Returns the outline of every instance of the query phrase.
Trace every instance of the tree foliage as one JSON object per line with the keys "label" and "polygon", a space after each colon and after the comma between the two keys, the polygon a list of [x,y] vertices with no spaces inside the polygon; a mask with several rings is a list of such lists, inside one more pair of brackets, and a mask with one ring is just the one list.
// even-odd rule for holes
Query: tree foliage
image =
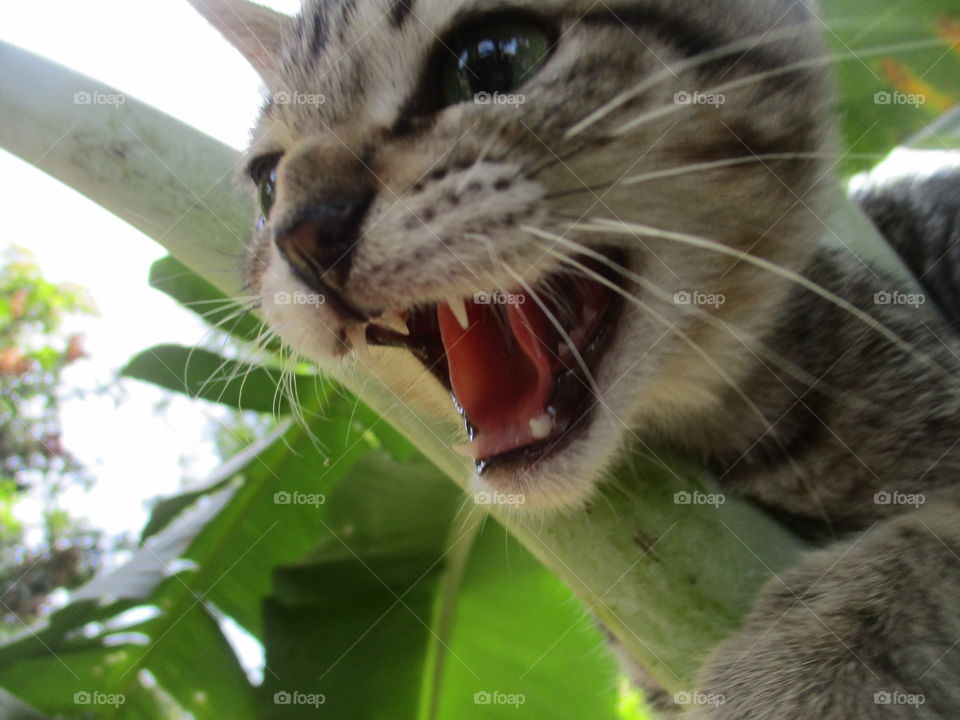
{"label": "tree foliage", "polygon": [[[38,616],[47,598],[55,589],[76,587],[90,577],[95,565],[98,533],[79,524],[58,501],[66,487],[90,482],[86,471],[63,445],[59,410],[63,392],[62,374],[65,368],[86,356],[80,335],[64,333],[64,319],[72,314],[90,313],[93,309],[86,292],[79,288],[57,285],[45,280],[28,252],[11,248],[0,267],[0,522],[0,611],[10,623],[31,621]],[[29,542],[13,508],[28,494],[42,504],[42,539]]]}

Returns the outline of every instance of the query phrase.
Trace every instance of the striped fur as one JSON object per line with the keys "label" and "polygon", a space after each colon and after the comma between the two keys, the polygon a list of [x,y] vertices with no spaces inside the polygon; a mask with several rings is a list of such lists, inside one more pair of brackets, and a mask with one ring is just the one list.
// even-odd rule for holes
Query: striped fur
{"label": "striped fur", "polygon": [[[269,67],[222,14],[206,12],[258,65],[271,96],[254,131],[249,160],[280,154],[276,204],[251,237],[246,274],[270,324],[293,348],[335,372],[349,373],[360,361],[349,338],[352,320],[331,307],[301,307],[274,302],[278,294],[304,289],[274,247],[275,232],[333,187],[367,188],[374,197],[336,286],[360,318],[516,284],[505,266],[535,282],[563,267],[525,225],[594,248],[616,245],[626,254],[624,290],[643,305],[627,304],[609,349],[594,373],[601,396],[572,440],[525,472],[492,472],[474,480],[477,489],[526,494],[528,509],[544,512],[581,507],[625,448],[637,443],[671,446],[703,461],[725,491],[743,493],[792,525],[821,548],[768,586],[740,632],[704,663],[700,687],[724,702],[691,707],[686,716],[703,720],[960,718],[960,526],[956,522],[960,445],[958,229],[958,185],[955,176],[863,195],[860,200],[929,291],[887,276],[821,241],[830,219],[834,136],[832,88],[816,19],[807,4],[790,0],[511,0],[307,0],[299,18],[266,26],[261,11],[240,0],[222,0],[238,18],[254,18],[262,47],[277,48]],[[548,62],[519,89],[526,101],[512,108],[463,103],[438,110],[422,103],[432,62],[455,28],[492,10],[533,13],[554,27],[559,40]],[[365,363],[408,403],[449,423],[451,443],[462,442],[462,429],[445,392],[406,351],[373,348]],[[653,226],[641,236],[571,229],[569,219],[583,216]],[[694,314],[668,300],[684,290],[723,297],[726,302]],[[815,282],[821,294],[736,255],[743,253]],[[722,104],[677,104],[678,93],[721,93]],[[914,707],[882,700],[898,693],[924,698]],[[922,503],[883,502],[893,495],[924,498]],[[896,293],[917,298],[912,304],[882,301]],[[694,246],[682,239],[708,238],[716,247]]]}

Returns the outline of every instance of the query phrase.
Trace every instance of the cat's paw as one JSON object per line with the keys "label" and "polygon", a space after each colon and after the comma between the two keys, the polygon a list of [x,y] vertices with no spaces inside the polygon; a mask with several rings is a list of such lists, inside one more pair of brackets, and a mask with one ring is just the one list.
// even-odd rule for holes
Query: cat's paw
{"label": "cat's paw", "polygon": [[926,713],[924,692],[882,672],[881,666],[871,667],[874,662],[887,662],[877,657],[866,657],[851,636],[831,631],[832,618],[822,626],[813,611],[802,606],[780,609],[780,614],[771,616],[763,623],[752,623],[740,634],[721,646],[701,675],[701,691],[690,693],[692,700],[684,720],[891,720],[903,718],[946,719],[944,715]]}
{"label": "cat's paw", "polygon": [[887,720],[903,718],[934,720],[960,717],[960,645],[960,534],[955,521],[956,506],[929,507],[880,524],[859,539],[810,554],[798,566],[768,583],[741,630],[721,645],[701,671],[698,692],[687,715],[696,720]]}

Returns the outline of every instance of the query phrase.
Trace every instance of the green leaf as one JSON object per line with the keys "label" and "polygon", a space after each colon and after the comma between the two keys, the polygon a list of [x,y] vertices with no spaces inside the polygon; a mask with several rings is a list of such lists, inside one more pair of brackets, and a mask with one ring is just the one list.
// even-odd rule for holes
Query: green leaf
{"label": "green leaf", "polygon": [[960,102],[960,10],[954,0],[915,0],[897,3],[857,0],[822,0],[821,5],[829,47],[839,58],[836,67],[843,95],[841,107],[846,151],[867,157],[846,158],[842,166],[847,173],[870,168],[884,155],[913,135],[920,132],[951,107]]}
{"label": "green leaf", "polygon": [[202,483],[178,495],[160,500],[153,508],[147,524],[142,531],[140,539],[141,543],[164,529],[184,511],[202,497],[209,495],[225,487],[232,479],[241,474],[253,463],[258,461],[260,455],[281,439],[285,432],[289,431],[289,423],[285,423],[266,437],[227,461]]}
{"label": "green leaf", "polygon": [[[88,692],[124,697],[122,708],[98,708],[102,716],[163,717],[161,698],[171,696],[196,718],[253,717],[252,692],[212,613],[229,617],[256,635],[260,633],[262,601],[270,591],[270,577],[277,564],[295,562],[315,545],[325,511],[324,506],[277,502],[277,492],[330,492],[349,472],[356,459],[374,450],[367,429],[354,423],[353,403],[339,396],[318,414],[309,433],[298,427],[235,462],[224,473],[211,479],[211,488],[221,486],[232,472],[233,480],[211,494],[204,494],[144,543],[129,564],[79,590],[73,602],[33,630],[0,647],[0,686],[15,690],[20,698],[47,712],[77,713],[74,694]],[[117,627],[123,612],[150,610],[150,617]]]}
{"label": "green leaf", "polygon": [[121,372],[122,376],[142,380],[188,396],[222,404],[238,410],[245,410],[282,415],[291,411],[291,396],[297,399],[297,404],[310,404],[313,399],[326,393],[329,385],[318,377],[296,374],[288,376],[289,380],[282,380],[280,370],[227,358],[207,350],[174,345],[160,345],[136,355]]}
{"label": "green leaf", "polygon": [[453,625],[437,717],[446,720],[468,720],[484,718],[516,718],[518,708],[528,717],[565,719],[617,717],[616,665],[604,650],[602,637],[589,613],[578,603],[571,603],[568,589],[496,523],[487,523],[470,557],[456,605],[456,621]]}
{"label": "green leaf", "polygon": [[[100,718],[132,716],[158,717],[155,693],[141,671],[148,670],[183,707],[199,719],[224,717],[253,718],[252,692],[235,656],[199,597],[192,594],[177,565],[190,545],[231,499],[237,488],[229,487],[190,508],[117,571],[97,579],[75,593],[72,604],[49,618],[47,626],[27,633],[0,648],[0,685],[17,690],[18,696],[47,712],[75,714],[94,708]],[[135,607],[148,618],[144,620],[121,621]]]}
{"label": "green leaf", "polygon": [[49,720],[46,716],[34,710],[17,699],[17,698],[0,688],[0,720]]}
{"label": "green leaf", "polygon": [[[155,261],[150,270],[150,284],[202,318],[210,325],[241,340],[262,345],[267,335],[261,320],[234,299],[229,298],[214,285],[170,256]],[[235,263],[241,264],[238,258]]]}
{"label": "green leaf", "polygon": [[[482,528],[485,514],[478,510],[459,512],[460,498],[434,469],[417,461],[401,464],[373,454],[358,461],[350,482],[340,486],[328,503],[329,514],[317,550],[297,567],[278,570],[274,594],[265,605],[267,662],[271,671],[262,690],[263,718],[301,718],[321,699],[323,716],[340,720],[375,717],[464,719],[497,717],[514,718],[518,705],[526,716],[560,720],[616,718],[615,666],[602,650],[602,638],[591,620],[560,582],[491,520]],[[383,485],[382,478],[402,476],[402,485]],[[360,677],[376,678],[376,682],[357,682]]]}
{"label": "green leaf", "polygon": [[[617,700],[612,662],[603,652],[601,635],[561,583],[491,520],[480,535],[485,514],[474,507],[464,512],[462,494],[438,469],[398,441],[379,442],[380,418],[339,394],[319,412],[309,431],[295,426],[243,453],[200,487],[178,499],[179,513],[172,507],[128,565],[78,591],[73,603],[49,618],[48,625],[0,649],[0,683],[45,712],[77,715],[76,693],[122,698],[122,705],[96,707],[97,717],[167,718],[171,702],[198,718],[305,717],[305,703],[323,701],[323,717],[467,718],[511,715],[515,706],[475,704],[484,692],[523,696],[523,708],[536,717],[614,719]],[[223,614],[265,641],[268,670],[263,688],[252,690],[215,620]]]}

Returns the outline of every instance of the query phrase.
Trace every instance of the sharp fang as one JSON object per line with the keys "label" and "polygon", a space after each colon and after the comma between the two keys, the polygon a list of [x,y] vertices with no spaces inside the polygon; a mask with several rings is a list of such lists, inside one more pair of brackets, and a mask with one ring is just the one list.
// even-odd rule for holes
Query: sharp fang
{"label": "sharp fang", "polygon": [[369,364],[372,360],[366,338],[366,325],[352,325],[346,331],[346,337],[349,342],[351,347],[357,358],[364,364]]}
{"label": "sharp fang", "polygon": [[466,330],[469,325],[469,319],[465,299],[462,297],[452,297],[447,299],[447,303],[451,311],[460,325],[462,329]]}
{"label": "sharp fang", "polygon": [[396,312],[385,314],[374,320],[375,324],[382,326],[399,334],[405,336],[409,336],[410,332],[406,322],[402,316]]}
{"label": "sharp fang", "polygon": [[553,418],[548,414],[545,413],[529,421],[529,426],[532,434],[535,439],[540,440],[547,438],[552,430],[553,426]]}

